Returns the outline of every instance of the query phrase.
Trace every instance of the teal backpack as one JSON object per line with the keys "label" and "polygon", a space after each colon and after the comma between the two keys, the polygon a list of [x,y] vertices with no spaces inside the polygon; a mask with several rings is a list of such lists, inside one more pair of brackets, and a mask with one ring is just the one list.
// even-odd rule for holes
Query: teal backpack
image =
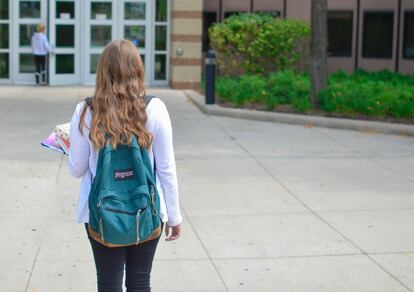
{"label": "teal backpack", "polygon": [[[141,148],[138,143],[137,138],[134,136],[130,145],[118,145],[115,150],[110,143],[100,149],[97,164],[96,176],[92,184],[88,202],[89,208],[89,219],[88,230],[91,237],[105,246],[114,247],[134,245],[157,238],[161,233],[160,202],[155,180],[155,172],[151,165],[147,149]],[[147,105],[152,97],[145,97]],[[91,105],[90,100],[86,104]]]}

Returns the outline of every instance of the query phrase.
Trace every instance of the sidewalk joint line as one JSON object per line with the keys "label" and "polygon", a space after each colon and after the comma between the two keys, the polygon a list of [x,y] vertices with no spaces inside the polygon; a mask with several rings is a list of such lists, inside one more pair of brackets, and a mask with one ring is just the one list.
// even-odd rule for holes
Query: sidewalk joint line
{"label": "sidewalk joint line", "polygon": [[[364,154],[359,150],[353,148],[324,133],[317,129],[314,129],[315,132],[321,136],[322,136],[329,139],[334,142],[362,156],[361,158],[369,161],[398,176],[402,178],[411,183],[414,183],[414,180],[406,176],[379,162],[374,159],[375,158],[379,158],[384,157],[382,158],[386,158],[388,157],[380,156],[374,157],[371,155],[363,156]],[[411,156],[406,156],[409,157]],[[396,157],[391,157],[394,158]]]}
{"label": "sidewalk joint line", "polygon": [[[277,177],[269,170],[253,155],[234,137],[222,126],[208,115],[208,116],[224,133],[228,135],[231,140],[243,150],[266,172],[286,190],[294,198],[307,209],[323,222],[357,249],[374,263],[382,270],[386,273],[402,286],[411,292],[413,291],[409,287],[381,265],[376,261],[360,247],[331,224],[304,202],[297,196]],[[313,130],[319,134],[319,132],[314,129]],[[353,151],[358,152],[352,149],[350,149]],[[340,142],[334,141],[338,143]]]}
{"label": "sidewalk joint line", "polygon": [[37,259],[42,245],[44,240],[45,236],[42,236],[42,238],[39,245],[38,249],[37,249],[35,257],[33,261],[32,267],[30,271],[30,272],[26,285],[25,291],[28,292],[30,282],[31,282],[32,275],[37,262]]}
{"label": "sidewalk joint line", "polygon": [[193,230],[195,235],[199,241],[208,258],[209,262],[211,263],[226,291],[229,292],[231,292],[230,291],[224,279],[219,271],[217,266],[214,261],[203,242],[194,225],[191,219],[188,215],[183,204],[181,204],[181,207],[186,216],[186,219]]}
{"label": "sidewalk joint line", "polygon": [[64,155],[61,155],[61,158],[59,162],[57,173],[55,184],[56,185],[58,185],[60,179],[62,164],[63,166]]}

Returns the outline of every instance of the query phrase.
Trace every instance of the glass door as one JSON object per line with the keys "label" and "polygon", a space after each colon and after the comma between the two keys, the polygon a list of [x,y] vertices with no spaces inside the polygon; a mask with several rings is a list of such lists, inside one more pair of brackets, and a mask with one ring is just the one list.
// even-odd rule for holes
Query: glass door
{"label": "glass door", "polygon": [[169,43],[168,39],[169,31],[169,0],[120,0],[116,1],[106,0],[87,0],[82,2],[82,17],[85,21],[82,25],[83,28],[81,32],[83,45],[81,61],[83,74],[82,83],[91,84],[95,83],[97,65],[101,53],[105,46],[112,40],[124,38],[130,40],[138,49],[145,67],[146,79],[147,86],[162,85],[168,85],[169,49]]}
{"label": "glass door", "polygon": [[151,79],[151,86],[163,86],[168,84],[169,74],[169,38],[168,40],[169,32],[169,1],[167,0],[155,0],[155,9],[153,19],[155,20],[152,27],[153,31],[151,41],[153,46],[151,50],[152,52],[152,67],[149,75]]}
{"label": "glass door", "polygon": [[86,31],[84,43],[85,44],[84,51],[84,57],[85,83],[88,84],[94,84],[95,82],[96,70],[100,54],[105,46],[112,40],[117,38],[117,23],[116,23],[119,4],[118,1],[103,0],[97,1],[86,0],[88,1],[83,1],[86,5],[85,9],[86,15],[84,15],[86,22],[85,29]]}
{"label": "glass door", "polygon": [[9,43],[10,37],[10,11],[9,0],[0,0],[0,83],[10,82],[10,41]]}
{"label": "glass door", "polygon": [[49,6],[50,12],[50,41],[54,49],[55,54],[50,57],[50,84],[53,85],[76,84],[80,83],[80,36],[79,32],[80,12],[80,4],[81,0],[50,0]]}
{"label": "glass door", "polygon": [[13,25],[13,34],[15,36],[13,46],[14,50],[13,55],[13,73],[15,83],[28,84],[35,84],[35,66],[34,57],[31,50],[31,38],[36,30],[36,26],[40,23],[47,24],[46,20],[47,4],[46,0],[33,0],[29,1],[23,0],[12,0],[14,19],[16,20]]}
{"label": "glass door", "polygon": [[[120,38],[128,39],[136,46],[140,54],[145,67],[146,77],[148,78],[148,73],[150,70],[150,51],[151,43],[147,41],[150,39],[150,23],[152,7],[151,1],[141,0],[123,0],[120,18],[119,33]],[[150,80],[146,80],[147,84]]]}

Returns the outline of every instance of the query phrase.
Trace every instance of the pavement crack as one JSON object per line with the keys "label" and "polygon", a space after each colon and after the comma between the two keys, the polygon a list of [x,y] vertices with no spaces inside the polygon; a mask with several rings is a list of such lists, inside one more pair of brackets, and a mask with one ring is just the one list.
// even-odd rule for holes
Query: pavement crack
{"label": "pavement crack", "polygon": [[229,292],[231,292],[230,291],[225,281],[218,268],[210,254],[207,248],[203,242],[192,221],[185,209],[185,208],[182,203],[181,206],[181,207],[186,216],[186,219],[193,230],[195,234],[195,235],[200,243],[209,260],[217,274],[226,291]]}
{"label": "pavement crack", "polygon": [[55,185],[58,185],[60,178],[62,166],[63,165],[64,155],[61,155],[61,157],[58,168],[56,178]]}
{"label": "pavement crack", "polygon": [[[373,258],[365,251],[347,236],[341,232],[334,226],[325,219],[317,212],[314,210],[304,202],[288,187],[276,176],[264,165],[246,148],[239,142],[236,138],[232,139],[233,136],[222,126],[215,120],[210,116],[207,117],[228,136],[231,141],[232,141],[239,147],[252,159],[267,173],[284,189],[299,203],[308,210],[322,222],[328,226],[345,240],[369,259],[383,271],[387,274],[402,286],[409,291],[413,291],[404,283]],[[355,153],[361,153],[353,149],[328,136],[327,137],[333,141],[355,152]],[[314,129],[313,130],[317,133],[325,137],[325,134],[319,132]],[[367,158],[361,157],[362,160]]]}
{"label": "pavement crack", "polygon": [[28,279],[26,284],[25,291],[28,292],[29,287],[33,273],[34,269],[36,265],[38,256],[41,248],[42,247],[45,236],[42,236],[42,239],[40,243],[38,248],[37,249],[35,257],[33,261],[33,262]]}
{"label": "pavement crack", "polygon": [[[316,133],[340,145],[351,151],[356,153],[356,154],[362,156],[359,158],[367,160],[398,176],[402,178],[411,183],[414,183],[414,180],[399,172],[381,163],[374,159],[375,158],[381,157],[382,156],[374,155],[366,155],[360,151],[351,147],[347,145],[328,135],[321,132],[316,129],[313,129],[315,133]],[[405,156],[408,157],[413,157],[411,156]]]}

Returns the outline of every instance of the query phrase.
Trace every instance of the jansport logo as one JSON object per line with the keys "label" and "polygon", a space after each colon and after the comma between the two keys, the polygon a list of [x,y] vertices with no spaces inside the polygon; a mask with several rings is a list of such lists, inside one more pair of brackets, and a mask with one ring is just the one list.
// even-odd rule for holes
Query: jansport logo
{"label": "jansport logo", "polygon": [[134,175],[134,170],[132,169],[125,169],[123,170],[115,170],[114,173],[114,179],[118,181],[123,180],[128,180],[133,179]]}

